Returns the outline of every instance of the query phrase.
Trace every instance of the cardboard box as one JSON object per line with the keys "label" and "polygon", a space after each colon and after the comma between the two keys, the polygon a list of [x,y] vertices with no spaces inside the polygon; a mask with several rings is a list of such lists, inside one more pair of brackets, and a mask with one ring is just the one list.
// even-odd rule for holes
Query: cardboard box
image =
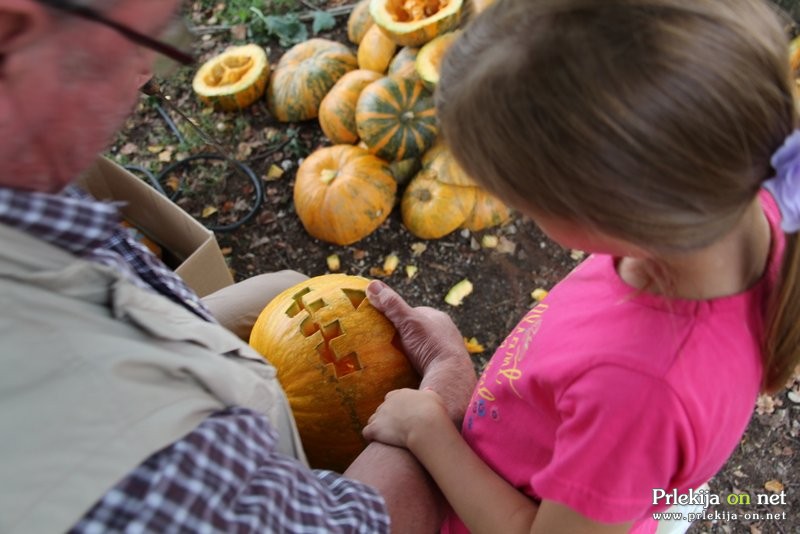
{"label": "cardboard box", "polygon": [[78,180],[78,184],[98,199],[127,202],[120,209],[122,216],[140,230],[145,235],[160,245],[164,251],[164,262],[175,270],[198,295],[202,297],[233,283],[233,279],[213,233],[202,225],[177,205],[159,193],[149,185],[115,163],[105,158],[98,158],[94,165]]}

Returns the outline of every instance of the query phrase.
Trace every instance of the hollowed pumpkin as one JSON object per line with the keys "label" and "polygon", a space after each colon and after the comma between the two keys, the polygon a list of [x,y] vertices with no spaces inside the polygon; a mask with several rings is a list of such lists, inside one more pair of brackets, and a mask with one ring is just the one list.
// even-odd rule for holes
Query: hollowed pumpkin
{"label": "hollowed pumpkin", "polygon": [[388,163],[370,154],[364,149],[350,145],[338,145],[319,149],[306,158],[298,169],[294,189],[294,203],[297,214],[308,233],[316,238],[339,245],[351,244],[369,235],[383,223],[393,208],[397,186]]}
{"label": "hollowed pumpkin", "polygon": [[473,232],[475,232],[502,225],[511,218],[511,209],[498,199],[483,189],[476,188],[476,201],[473,209],[462,226]]}
{"label": "hollowed pumpkin", "polygon": [[443,142],[438,141],[422,156],[422,168],[434,172],[437,180],[447,184],[461,186],[478,186],[466,173],[456,161],[452,154]]}
{"label": "hollowed pumpkin", "polygon": [[319,121],[324,134],[335,144],[355,144],[359,139],[356,127],[355,114],[356,103],[363,89],[371,83],[382,77],[380,73],[368,70],[359,69],[347,73],[338,81],[324,98],[321,103],[319,111]]}
{"label": "hollowed pumpkin", "polygon": [[446,184],[435,179],[435,175],[431,171],[422,170],[408,185],[401,200],[401,212],[403,223],[413,235],[423,239],[438,239],[461,227],[473,209],[476,198],[476,187],[463,187]]}
{"label": "hollowed pumpkin", "polygon": [[367,444],[361,433],[369,418],[390,390],[406,387],[417,387],[419,378],[404,354],[393,325],[368,302],[365,291],[369,279],[336,273],[313,278],[296,285],[275,297],[260,314],[250,335],[250,344],[275,366],[278,378],[288,398],[311,467],[343,472]]}
{"label": "hollowed pumpkin", "polygon": [[374,21],[398,44],[404,46],[421,46],[439,35],[447,32],[457,27],[460,21],[460,17],[463,0],[371,0],[370,11]]}
{"label": "hollowed pumpkin", "polygon": [[193,90],[201,101],[217,109],[229,111],[244,109],[263,96],[269,77],[269,64],[264,49],[258,45],[250,44],[245,46],[230,47],[222,53],[210,59],[202,65],[195,75],[192,84]]}
{"label": "hollowed pumpkin", "polygon": [[373,25],[365,34],[358,48],[357,56],[359,68],[374,71],[382,74],[386,72],[390,63],[396,52],[397,46],[378,26]]}
{"label": "hollowed pumpkin", "polygon": [[273,73],[267,93],[270,111],[277,120],[284,122],[302,121],[317,117],[321,101],[339,79],[346,73],[357,68],[357,57],[347,46],[331,40],[315,38],[296,45],[283,55]]}
{"label": "hollowed pumpkin", "polygon": [[348,18],[347,27],[347,33],[349,41],[357,45],[360,43],[367,31],[374,23],[369,11],[369,6],[370,0],[361,0],[353,10]]}
{"label": "hollowed pumpkin", "polygon": [[421,156],[433,143],[438,131],[438,127],[433,97],[424,87],[420,81],[391,77],[385,77],[366,87],[362,92],[356,107],[356,124],[359,137],[365,142],[371,152],[388,161],[394,161]]}
{"label": "hollowed pumpkin", "polygon": [[423,46],[420,50],[415,63],[415,67],[418,74],[424,85],[432,92],[438,83],[440,76],[441,63],[445,53],[460,35],[459,30],[438,36]]}

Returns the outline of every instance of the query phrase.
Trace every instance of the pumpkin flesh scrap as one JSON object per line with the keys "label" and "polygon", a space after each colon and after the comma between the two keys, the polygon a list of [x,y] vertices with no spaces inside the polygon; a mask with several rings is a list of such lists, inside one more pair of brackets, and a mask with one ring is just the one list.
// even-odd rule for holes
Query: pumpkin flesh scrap
{"label": "pumpkin flesh scrap", "polygon": [[392,0],[386,8],[397,22],[403,22],[420,21],[435,15],[442,9],[446,8],[449,4],[449,0]]}

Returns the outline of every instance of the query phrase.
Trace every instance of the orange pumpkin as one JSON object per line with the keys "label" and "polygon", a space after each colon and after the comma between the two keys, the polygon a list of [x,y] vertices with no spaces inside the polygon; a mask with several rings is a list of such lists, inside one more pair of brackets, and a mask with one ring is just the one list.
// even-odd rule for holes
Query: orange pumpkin
{"label": "orange pumpkin", "polygon": [[385,73],[397,49],[397,45],[377,26],[373,25],[368,30],[359,44],[357,56],[359,68],[370,70],[380,73]]}
{"label": "orange pumpkin", "polygon": [[421,46],[434,38],[455,28],[459,25],[463,0],[371,0],[370,11],[375,24],[379,26],[398,44],[404,46]]}
{"label": "orange pumpkin", "polygon": [[355,109],[358,98],[364,88],[371,83],[382,77],[380,73],[368,70],[360,69],[346,73],[322,100],[319,111],[319,121],[324,134],[335,144],[353,144],[359,141],[355,119]]}
{"label": "orange pumpkin", "polygon": [[348,145],[337,145],[319,149],[305,159],[298,170],[294,187],[294,203],[297,214],[309,234],[316,238],[339,245],[349,245],[369,235],[383,223],[393,209],[397,185],[388,164],[359,147]]}
{"label": "orange pumpkin", "polygon": [[424,87],[420,81],[391,77],[385,77],[366,87],[359,98],[356,108],[356,125],[359,136],[366,144],[371,152],[388,161],[394,161],[421,156],[435,140],[438,130],[438,126],[433,97]]}
{"label": "orange pumpkin", "polygon": [[473,209],[462,226],[473,232],[481,231],[493,227],[502,225],[511,218],[511,209],[498,199],[483,189],[476,188],[476,201]]}
{"label": "orange pumpkin", "polygon": [[274,298],[260,314],[251,332],[250,344],[275,366],[278,378],[288,398],[311,467],[343,472],[367,444],[361,433],[369,418],[390,390],[418,386],[419,378],[401,349],[399,339],[392,324],[368,302],[365,291],[369,279],[341,274],[331,274],[316,277],[289,288]]}
{"label": "orange pumpkin", "polygon": [[389,65],[387,75],[403,78],[414,79],[418,78],[415,61],[419,52],[419,48],[411,47],[403,47],[395,56]]}
{"label": "orange pumpkin", "polygon": [[476,187],[463,187],[446,184],[435,179],[435,175],[430,171],[422,170],[408,185],[401,200],[401,211],[403,223],[413,235],[423,239],[438,239],[457,229],[464,223],[474,207],[476,198]]}
{"label": "orange pumpkin", "polygon": [[344,74],[357,68],[357,59],[354,53],[343,44],[330,40],[317,38],[306,41],[292,47],[280,60],[272,76],[267,93],[270,111],[277,120],[284,122],[302,121],[317,117],[320,104],[325,95]]}
{"label": "orange pumpkin", "polygon": [[477,185],[458,164],[450,151],[442,141],[438,140],[424,155],[422,159],[422,168],[434,172],[437,180],[447,184],[461,186],[475,186]]}
{"label": "orange pumpkin", "polygon": [[357,45],[360,43],[367,31],[374,23],[369,11],[369,6],[370,0],[361,0],[355,7],[348,18],[347,27],[347,33],[349,41]]}

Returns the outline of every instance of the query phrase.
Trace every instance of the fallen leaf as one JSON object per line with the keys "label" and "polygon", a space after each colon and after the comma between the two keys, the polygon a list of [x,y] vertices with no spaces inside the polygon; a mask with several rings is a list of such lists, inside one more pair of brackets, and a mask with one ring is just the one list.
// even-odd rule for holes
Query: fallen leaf
{"label": "fallen leaf", "polygon": [[353,252],[353,257],[355,260],[359,260],[364,259],[366,255],[366,251],[365,251],[361,249],[355,249]]}
{"label": "fallen leaf", "polygon": [[764,484],[764,488],[769,491],[775,493],[779,493],[784,491],[784,485],[779,481],[774,479],[769,481]]}
{"label": "fallen leaf", "polygon": [[207,206],[202,210],[201,217],[206,218],[216,213],[217,213],[218,209],[216,207],[212,206]]}
{"label": "fallen leaf", "polygon": [[232,26],[230,31],[231,35],[234,40],[244,40],[247,38],[247,34],[248,26],[245,24],[239,24]]}
{"label": "fallen leaf", "polygon": [[170,175],[165,181],[165,185],[170,189],[173,191],[177,191],[179,189],[180,185],[180,180],[177,176],[173,175]]}
{"label": "fallen leaf", "polygon": [[172,150],[170,149],[166,149],[168,150],[164,150],[158,154],[158,160],[163,163],[167,163],[171,161],[172,159]]}

